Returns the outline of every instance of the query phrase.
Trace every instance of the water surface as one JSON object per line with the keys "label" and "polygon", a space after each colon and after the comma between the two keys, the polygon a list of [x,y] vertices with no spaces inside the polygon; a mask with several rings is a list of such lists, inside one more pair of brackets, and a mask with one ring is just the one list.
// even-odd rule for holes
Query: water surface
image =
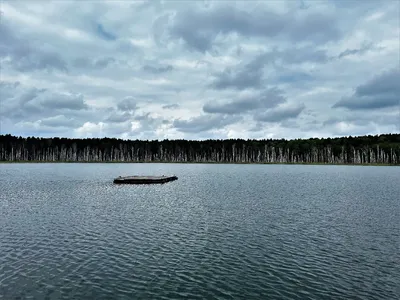
{"label": "water surface", "polygon": [[[269,165],[138,164],[1,164],[0,170],[0,299],[16,299],[400,299],[400,167]],[[165,175],[176,174],[179,180],[162,185],[112,185],[113,177],[133,174]]]}

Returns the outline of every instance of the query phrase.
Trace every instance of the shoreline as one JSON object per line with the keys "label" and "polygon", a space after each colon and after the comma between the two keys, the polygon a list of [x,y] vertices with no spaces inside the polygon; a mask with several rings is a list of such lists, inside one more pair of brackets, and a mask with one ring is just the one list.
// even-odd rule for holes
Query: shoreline
{"label": "shoreline", "polygon": [[137,162],[133,161],[106,161],[102,162],[96,161],[0,161],[0,164],[74,164],[72,163],[79,164],[207,164],[230,165],[311,165],[334,166],[386,166],[391,167],[400,166],[400,164],[367,163],[359,164],[355,163],[310,163],[276,162],[272,163],[266,162],[182,162],[160,161],[150,161],[152,162],[141,161]]}

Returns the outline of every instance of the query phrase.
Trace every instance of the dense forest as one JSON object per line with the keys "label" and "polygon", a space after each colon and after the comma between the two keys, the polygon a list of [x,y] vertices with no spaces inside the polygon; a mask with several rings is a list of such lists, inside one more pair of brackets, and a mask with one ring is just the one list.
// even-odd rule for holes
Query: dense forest
{"label": "dense forest", "polygon": [[247,140],[237,139],[196,141],[192,140],[164,140],[160,141],[126,140],[111,138],[89,138],[83,139],[18,137],[10,135],[0,135],[0,161],[73,162],[180,162],[235,163],[312,163],[335,164],[400,164],[400,134],[382,134],[384,135],[331,138],[316,138],[289,140],[279,139]]}

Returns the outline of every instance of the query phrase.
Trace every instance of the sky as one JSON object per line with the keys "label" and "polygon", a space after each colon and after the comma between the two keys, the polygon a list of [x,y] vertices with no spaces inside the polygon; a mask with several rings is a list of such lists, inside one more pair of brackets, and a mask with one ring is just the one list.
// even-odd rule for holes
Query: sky
{"label": "sky", "polygon": [[0,5],[0,134],[27,136],[84,138],[89,137],[110,137],[147,140],[178,139],[287,139],[393,133],[400,133],[400,1],[395,0],[257,1],[54,1],[2,1]]}

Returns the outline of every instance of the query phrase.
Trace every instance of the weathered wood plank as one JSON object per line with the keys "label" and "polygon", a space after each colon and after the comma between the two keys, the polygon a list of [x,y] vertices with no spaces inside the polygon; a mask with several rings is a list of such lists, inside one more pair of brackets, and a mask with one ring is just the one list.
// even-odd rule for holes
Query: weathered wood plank
{"label": "weathered wood plank", "polygon": [[114,183],[117,184],[150,184],[165,183],[171,181],[177,180],[179,178],[176,176],[166,176],[162,175],[164,176],[126,176],[124,177],[120,176],[114,179]]}

